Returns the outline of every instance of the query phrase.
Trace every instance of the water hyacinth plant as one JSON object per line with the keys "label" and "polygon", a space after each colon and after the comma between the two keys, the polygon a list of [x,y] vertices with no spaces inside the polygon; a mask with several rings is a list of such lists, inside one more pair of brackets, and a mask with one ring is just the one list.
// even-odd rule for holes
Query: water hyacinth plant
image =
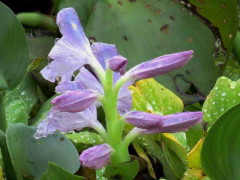
{"label": "water hyacinth plant", "polygon": [[[130,161],[128,149],[129,144],[140,134],[148,134],[185,131],[192,126],[202,122],[202,112],[186,112],[163,116],[146,112],[142,112],[131,109],[132,100],[131,93],[128,89],[129,85],[133,84],[135,80],[149,78],[168,73],[180,68],[190,61],[194,51],[188,51],[165,55],[153,59],[142,63],[126,71],[127,59],[119,54],[115,45],[97,42],[90,45],[88,39],[85,35],[77,14],[73,8],[67,8],[60,11],[57,16],[57,24],[62,34],[62,38],[58,40],[50,52],[49,57],[52,60],[41,72],[44,78],[54,83],[57,77],[61,78],[56,88],[56,92],[61,95],[54,98],[51,102],[53,106],[47,116],[38,126],[34,137],[38,139],[47,136],[56,132],[56,131],[67,132],[75,130],[79,131],[86,127],[90,127],[96,130],[102,137],[105,143],[100,145],[94,146],[83,151],[79,158],[82,165],[94,169],[98,169],[110,163],[120,163]],[[106,128],[97,120],[97,106],[102,106],[104,110],[106,119]],[[127,123],[136,126],[126,135],[122,134],[124,128]],[[85,63],[91,66],[94,74],[84,67]]]}

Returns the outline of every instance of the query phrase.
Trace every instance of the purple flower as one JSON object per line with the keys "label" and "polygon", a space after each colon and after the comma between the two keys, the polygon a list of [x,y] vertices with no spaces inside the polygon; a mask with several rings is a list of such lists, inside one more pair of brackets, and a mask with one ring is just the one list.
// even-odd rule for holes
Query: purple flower
{"label": "purple flower", "polygon": [[56,112],[52,110],[50,111],[45,119],[38,124],[37,130],[34,136],[34,137],[38,139],[49,135],[52,134],[58,130],[59,131],[64,132],[68,132],[73,130],[77,130],[79,131],[84,128],[87,127],[91,127],[97,130],[99,130],[103,129],[102,125],[98,122],[97,117],[96,107],[95,105],[91,105],[90,107],[85,110],[81,112],[76,113],[62,112]]}
{"label": "purple flower", "polygon": [[121,75],[125,74],[126,70],[126,67],[128,63],[128,61],[125,57],[121,56],[115,56],[110,59],[108,61],[109,68],[113,71],[118,72],[120,72]]}
{"label": "purple flower", "polygon": [[93,169],[99,169],[107,165],[110,161],[110,157],[112,152],[112,147],[107,144],[103,144],[101,145],[97,145],[87,149],[83,151],[79,158],[82,166],[84,166]]}
{"label": "purple flower", "polygon": [[[104,93],[102,84],[100,82],[97,77],[96,77],[84,67],[82,67],[79,72],[74,81],[62,82],[56,87],[56,91],[59,93],[63,93],[66,91],[74,91],[78,89],[90,89],[95,91],[103,95]],[[102,43],[93,43],[91,47],[94,55],[97,59],[103,68],[104,69],[106,69],[109,60],[114,57],[119,56],[118,52],[115,45],[108,44]],[[128,86],[129,86],[134,82],[128,81],[130,82],[125,83],[120,90],[118,96],[118,110],[119,114],[123,115],[124,114],[130,110],[132,105],[132,97],[130,91],[128,90]],[[114,76],[113,85],[121,76],[122,75],[118,72],[114,72],[113,75]]]}
{"label": "purple flower", "polygon": [[60,11],[57,16],[57,24],[59,28],[62,35],[62,38],[58,40],[49,55],[49,58],[53,60],[48,66],[44,68],[41,72],[44,78],[52,82],[54,82],[57,76],[61,76],[61,81],[67,81],[71,80],[73,73],[80,68],[85,64],[91,64],[91,62],[95,60],[91,50],[90,44],[87,37],[85,35],[77,14],[73,8],[67,8]]}
{"label": "purple flower", "polygon": [[57,111],[66,112],[72,112],[70,113],[80,112],[84,110],[97,100],[98,96],[98,94],[91,90],[83,89],[85,90],[67,91],[61,95],[54,98],[51,102],[53,105],[53,110]]}
{"label": "purple flower", "polygon": [[182,112],[184,113],[179,113],[163,116],[162,115],[163,121],[163,123],[161,127],[158,127],[150,129],[137,129],[143,134],[147,134],[164,133],[172,133],[184,131],[188,129],[193,126],[193,125],[198,124],[203,122],[202,117],[203,119],[203,113],[201,112]]}
{"label": "purple flower", "polygon": [[136,127],[146,129],[155,129],[156,127],[161,128],[163,124],[163,118],[162,116],[150,113],[138,111],[132,111],[128,113],[127,113],[125,117],[126,121],[131,124],[135,126]]}
{"label": "purple flower", "polygon": [[144,62],[136,66],[129,70],[126,74],[127,75],[132,79],[144,79],[154,77],[163,74],[165,74],[178,69],[185,65],[185,64],[189,62],[192,57],[193,51],[184,51],[186,52],[182,52],[171,54],[166,55],[158,57],[149,61]]}

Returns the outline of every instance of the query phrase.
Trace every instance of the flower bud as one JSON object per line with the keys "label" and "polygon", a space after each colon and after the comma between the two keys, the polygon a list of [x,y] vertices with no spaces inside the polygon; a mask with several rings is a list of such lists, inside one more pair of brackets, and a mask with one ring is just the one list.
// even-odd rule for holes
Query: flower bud
{"label": "flower bud", "polygon": [[162,116],[150,113],[137,111],[132,111],[127,114],[125,119],[126,119],[127,122],[135,126],[136,127],[146,129],[161,128],[163,123],[163,119]]}
{"label": "flower bud", "polygon": [[57,111],[66,112],[70,112],[74,113],[76,112],[80,112],[84,110],[90,106],[98,97],[98,93],[97,95],[94,91],[88,90],[80,90],[76,91],[68,91],[59,96],[55,97],[51,102],[53,105],[53,110]]}
{"label": "flower bud", "polygon": [[203,122],[202,117],[203,119],[203,113],[201,112],[182,112],[184,113],[179,113],[163,116],[163,123],[162,127],[153,129],[147,129],[143,131],[141,131],[142,134],[146,134],[163,133],[172,133],[184,131],[188,129],[193,126],[193,125],[198,124]]}
{"label": "flower bud", "polygon": [[110,157],[112,152],[112,147],[107,144],[100,144],[102,145],[97,145],[87,149],[83,151],[79,158],[80,161],[82,166],[87,167],[93,169],[99,169],[107,165],[110,161]]}
{"label": "flower bud", "polygon": [[121,56],[117,55],[119,56],[115,56],[108,60],[108,64],[110,69],[115,72],[120,72],[121,75],[125,74],[126,70],[126,67],[128,63],[128,61],[125,57]]}
{"label": "flower bud", "polygon": [[178,69],[187,64],[192,57],[193,51],[191,50],[189,51],[182,52],[171,54],[170,54],[158,57],[149,61],[144,62],[136,66],[129,70],[126,74],[132,78],[133,79],[144,79],[154,77],[163,74],[165,74]]}

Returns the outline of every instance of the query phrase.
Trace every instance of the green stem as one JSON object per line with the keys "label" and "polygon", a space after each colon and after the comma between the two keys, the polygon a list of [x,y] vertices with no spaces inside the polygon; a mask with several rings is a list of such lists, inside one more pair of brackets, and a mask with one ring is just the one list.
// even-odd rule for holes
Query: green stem
{"label": "green stem", "polygon": [[133,140],[138,137],[140,133],[137,131],[135,131],[135,129],[131,130],[125,137],[123,142],[123,146],[126,148],[128,148],[128,147]]}
{"label": "green stem", "polygon": [[46,15],[40,13],[30,12],[25,12],[17,15],[18,20],[24,25],[35,28],[40,28],[52,31],[52,32],[56,33],[58,28],[55,22],[55,17]]}
{"label": "green stem", "polygon": [[6,126],[5,110],[4,101],[3,103],[4,92],[0,92],[0,129],[1,127],[0,134],[0,144],[2,156],[3,164],[4,167],[3,167],[5,175],[7,180],[16,180],[16,174],[10,157],[6,142],[6,138],[4,133],[6,130],[7,124]]}
{"label": "green stem", "polygon": [[106,117],[107,131],[108,132],[107,143],[111,145],[114,150],[114,151],[111,157],[112,163],[118,163],[125,162],[130,160],[128,149],[123,146],[122,136],[123,130],[124,125],[125,125],[124,121],[120,120],[119,119],[119,115],[117,111],[118,93],[120,91],[114,90],[113,89],[113,72],[109,69],[106,70],[106,75],[105,82],[102,83],[104,88],[104,97],[101,101],[105,112]]}

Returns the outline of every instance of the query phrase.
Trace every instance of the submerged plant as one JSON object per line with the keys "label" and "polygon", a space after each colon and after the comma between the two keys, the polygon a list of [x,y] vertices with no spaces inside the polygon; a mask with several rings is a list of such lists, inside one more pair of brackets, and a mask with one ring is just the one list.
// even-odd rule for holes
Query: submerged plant
{"label": "submerged plant", "polygon": [[[192,57],[193,51],[188,51],[165,55],[142,63],[126,72],[127,59],[119,54],[115,45],[96,42],[91,45],[85,35],[74,8],[66,8],[59,12],[57,16],[57,23],[63,36],[62,38],[58,40],[49,55],[53,61],[41,71],[44,78],[52,82],[58,77],[61,79],[56,88],[56,92],[60,94],[51,101],[53,105],[46,118],[38,126],[35,138],[42,138],[54,133],[56,131],[68,132],[74,130],[80,130],[86,127],[90,127],[94,129],[101,135],[104,140],[104,144],[92,147],[82,152],[80,159],[82,165],[90,168],[97,169],[107,165],[109,162],[116,163],[122,163],[130,160],[128,149],[129,144],[140,134],[148,134],[172,132],[178,132],[183,131],[196,124],[202,122],[202,112],[186,112],[163,116],[146,112],[135,111],[131,109],[132,102],[131,93],[128,88],[135,80],[149,78],[170,72],[180,68],[186,64]],[[97,112],[96,110],[98,106],[102,106],[104,110],[106,119],[106,129],[97,119]],[[123,136],[123,128],[129,123],[135,126],[126,136]],[[89,64],[95,74],[94,75],[82,65]],[[77,76],[72,80],[76,71],[78,72]]]}

